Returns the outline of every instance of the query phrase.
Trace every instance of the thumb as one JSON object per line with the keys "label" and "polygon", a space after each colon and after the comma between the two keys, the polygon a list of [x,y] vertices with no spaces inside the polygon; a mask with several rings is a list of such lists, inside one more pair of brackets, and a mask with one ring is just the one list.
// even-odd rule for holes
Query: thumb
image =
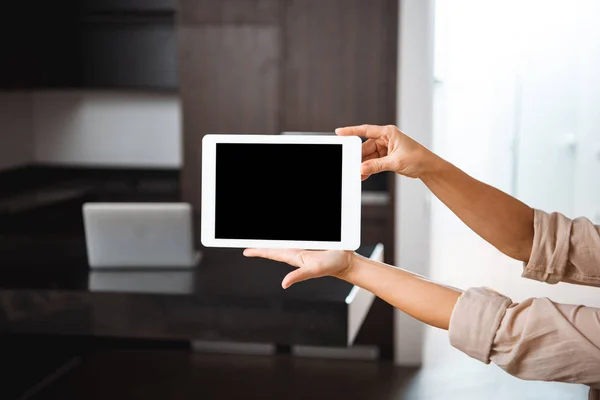
{"label": "thumb", "polygon": [[299,268],[286,275],[282,282],[282,287],[285,289],[289,288],[293,284],[307,280],[313,278],[307,270],[302,268]]}
{"label": "thumb", "polygon": [[385,171],[393,171],[393,162],[389,155],[384,157],[372,159],[367,161],[363,162],[361,166],[361,175],[370,175],[378,173]]}

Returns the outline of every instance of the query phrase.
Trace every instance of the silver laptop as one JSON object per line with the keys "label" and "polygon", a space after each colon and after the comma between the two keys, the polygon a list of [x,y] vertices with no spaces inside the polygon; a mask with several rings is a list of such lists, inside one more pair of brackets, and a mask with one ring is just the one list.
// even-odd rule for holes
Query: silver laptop
{"label": "silver laptop", "polygon": [[199,260],[199,254],[194,250],[192,215],[192,210],[189,204],[181,203],[86,203],[83,207],[83,212],[86,242],[89,265],[93,268],[183,268],[195,266]]}

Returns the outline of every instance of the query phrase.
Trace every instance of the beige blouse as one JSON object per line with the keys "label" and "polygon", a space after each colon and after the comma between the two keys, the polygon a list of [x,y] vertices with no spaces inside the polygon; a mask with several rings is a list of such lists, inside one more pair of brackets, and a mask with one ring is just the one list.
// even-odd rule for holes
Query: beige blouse
{"label": "beige blouse", "polygon": [[[554,381],[585,384],[591,387],[589,400],[600,400],[600,309],[578,305],[557,304],[546,298],[532,298],[516,304],[506,297],[487,288],[472,288],[463,293],[456,305],[451,318],[449,332],[451,344],[468,355],[486,363],[493,362],[512,375],[528,380]],[[571,220],[558,213],[548,214],[536,209],[534,221],[534,243],[530,260],[524,267],[523,277],[529,278],[553,284],[560,281],[600,287],[600,228],[585,218]]]}

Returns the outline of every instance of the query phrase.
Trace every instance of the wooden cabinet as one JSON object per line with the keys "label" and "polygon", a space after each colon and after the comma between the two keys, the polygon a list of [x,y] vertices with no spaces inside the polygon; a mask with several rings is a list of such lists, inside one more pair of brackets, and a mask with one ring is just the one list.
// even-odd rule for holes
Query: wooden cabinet
{"label": "wooden cabinet", "polygon": [[77,4],[75,0],[70,0],[63,2],[44,2],[37,14],[35,21],[29,28],[36,37],[33,49],[36,57],[35,68],[29,82],[32,89],[43,88],[70,88],[80,86],[82,73],[81,55],[81,41],[80,37]]}
{"label": "wooden cabinet", "polygon": [[194,205],[196,211],[200,210],[201,148],[203,134],[209,133],[278,133],[280,101],[280,32],[276,26],[231,24],[208,25],[183,24],[178,30],[180,57],[181,94],[184,132],[183,136],[185,165],[182,172],[182,186],[184,199]]}
{"label": "wooden cabinet", "polygon": [[[178,62],[183,118],[184,165],[181,177],[183,199],[193,205],[198,217],[200,212],[202,137],[208,133],[232,133],[331,132],[337,127],[363,123],[380,124],[394,123],[396,118],[396,98],[398,1],[391,0],[178,0],[177,20]],[[387,202],[363,206],[362,243],[385,244],[386,263],[394,260],[394,180],[392,176],[381,175],[362,184],[364,190],[387,195]],[[357,340],[361,343],[377,343],[386,352],[384,358],[391,358],[393,337],[393,309],[386,303],[377,299]]]}
{"label": "wooden cabinet", "polygon": [[87,12],[114,12],[118,13],[123,12],[137,13],[150,12],[173,12],[176,7],[176,0],[79,0],[80,2],[81,9]]}
{"label": "wooden cabinet", "polygon": [[[363,202],[361,217],[361,243],[382,243],[386,249],[393,249],[394,245],[393,240],[393,220],[394,216],[393,211],[393,205],[388,201],[381,204],[370,204]],[[389,263],[393,263],[393,255],[386,255],[385,261]]]}
{"label": "wooden cabinet", "polygon": [[177,90],[178,80],[176,63],[177,49],[174,18],[175,12],[174,0],[129,0],[125,1],[109,0],[66,0],[59,2],[36,2],[35,6],[15,1],[8,5],[0,17],[0,43],[3,53],[3,61],[0,65],[0,89],[31,89],[64,88]]}
{"label": "wooden cabinet", "polygon": [[124,17],[90,15],[82,20],[80,31],[81,44],[80,51],[81,78],[80,87],[175,90],[178,85],[176,60],[177,46],[174,24],[170,16],[130,16]]}
{"label": "wooden cabinet", "polygon": [[286,53],[284,75],[282,128],[286,131],[331,131],[338,127],[365,123],[380,124],[392,123],[395,119],[397,16],[397,1],[381,0],[288,0],[284,15],[285,49]]}
{"label": "wooden cabinet", "polygon": [[3,2],[0,14],[0,47],[1,51],[0,74],[0,89],[21,89],[26,88],[31,85],[31,78],[36,68],[36,45],[37,35],[32,31],[31,26],[34,22],[27,19],[29,3],[20,1],[12,1],[8,2]]}
{"label": "wooden cabinet", "polygon": [[280,131],[281,99],[281,80],[283,37],[279,20],[281,0],[236,0],[214,1],[180,0],[178,23],[180,90],[183,112],[184,167],[182,173],[182,190],[184,200],[192,204],[198,213],[200,206],[202,136],[207,133],[264,133],[275,134]]}
{"label": "wooden cabinet", "polygon": [[[183,115],[184,146],[183,198],[200,211],[201,139],[205,133],[266,133],[275,134],[286,131],[333,131],[336,127],[363,123],[386,124],[395,122],[396,106],[397,0],[226,0],[179,0],[178,16],[179,70]],[[373,179],[379,190],[393,192],[388,180]]]}
{"label": "wooden cabinet", "polygon": [[282,13],[286,8],[287,4],[287,0],[179,0],[179,6],[178,11],[181,24],[186,25],[204,25],[208,24],[227,25],[272,25],[281,28],[282,20]]}

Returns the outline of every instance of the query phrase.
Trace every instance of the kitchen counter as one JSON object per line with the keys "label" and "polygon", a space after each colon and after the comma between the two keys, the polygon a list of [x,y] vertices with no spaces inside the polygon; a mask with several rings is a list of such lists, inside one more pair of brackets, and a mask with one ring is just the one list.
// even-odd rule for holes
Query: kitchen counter
{"label": "kitchen counter", "polygon": [[[334,278],[325,278],[304,282],[283,291],[280,282],[292,268],[283,264],[261,259],[250,259],[243,257],[241,249],[206,249],[197,268],[189,270],[131,270],[91,271],[87,263],[84,240],[80,238],[30,237],[0,237],[0,331],[7,333],[25,333],[137,338],[231,341],[338,346],[351,345],[375,297],[371,293]],[[382,258],[383,246],[362,246],[358,252],[366,256]]]}

